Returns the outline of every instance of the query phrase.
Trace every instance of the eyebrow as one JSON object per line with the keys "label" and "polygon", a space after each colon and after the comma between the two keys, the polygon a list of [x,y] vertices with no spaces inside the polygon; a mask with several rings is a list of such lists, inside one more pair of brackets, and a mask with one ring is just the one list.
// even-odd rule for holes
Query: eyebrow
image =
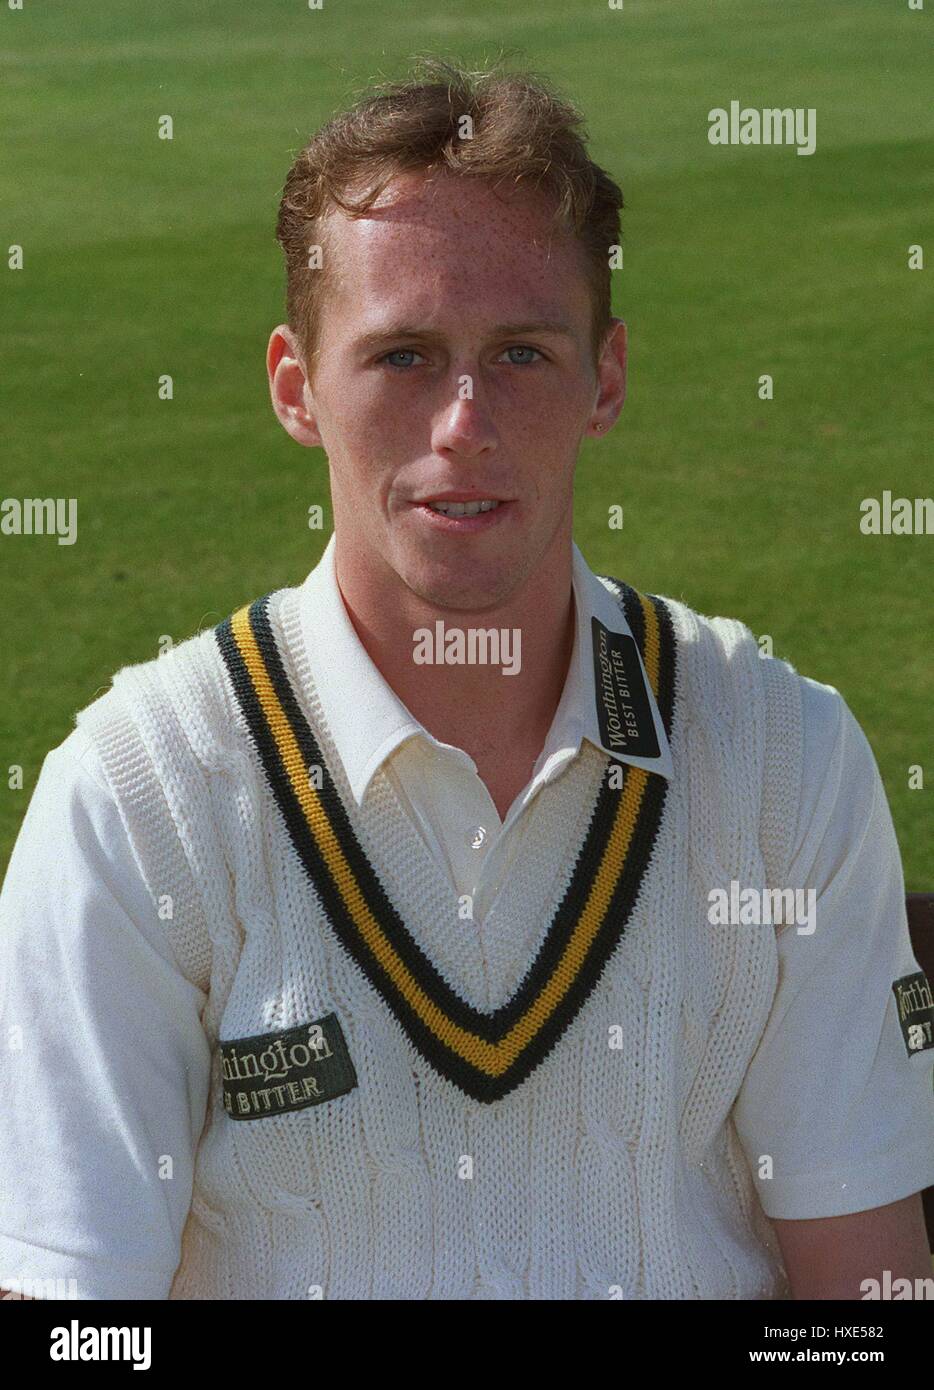
{"label": "eyebrow", "polygon": [[[364,334],[354,340],[354,346],[359,349],[373,348],[390,341],[401,339],[415,339],[427,342],[443,342],[444,334],[412,324],[401,323]],[[559,319],[540,319],[532,321],[496,325],[490,335],[493,339],[516,338],[533,335],[548,335],[574,338],[574,331],[568,323]]]}

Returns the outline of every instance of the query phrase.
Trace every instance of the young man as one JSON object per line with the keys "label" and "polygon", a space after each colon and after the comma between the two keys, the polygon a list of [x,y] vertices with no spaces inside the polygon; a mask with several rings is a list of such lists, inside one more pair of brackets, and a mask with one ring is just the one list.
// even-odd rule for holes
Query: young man
{"label": "young man", "polygon": [[[587,156],[573,111],[533,80],[442,72],[372,97],[319,131],[289,172],[278,223],[288,271],[288,322],[272,332],[266,357],[274,410],[291,437],[328,455],[335,534],[305,583],[262,598],[158,660],[123,669],[45,764],[11,862],[2,904],[3,1021],[24,1039],[4,1060],[0,1157],[0,1279],[76,1278],[80,1298],[859,1298],[862,1279],[930,1274],[918,1192],[934,1180],[930,992],[909,947],[897,846],[873,754],[839,694],[761,656],[747,628],[593,575],[572,539],[574,465],[582,438],[606,433],[624,405],[627,330],[610,315],[609,249],[619,241],[620,190]],[[771,889],[814,910],[782,921],[715,912],[714,901],[768,902]]]}

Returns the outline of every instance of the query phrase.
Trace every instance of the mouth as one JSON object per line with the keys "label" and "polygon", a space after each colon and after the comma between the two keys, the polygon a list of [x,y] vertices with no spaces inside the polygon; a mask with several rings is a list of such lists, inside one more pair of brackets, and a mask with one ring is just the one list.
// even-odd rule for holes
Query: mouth
{"label": "mouth", "polygon": [[488,528],[500,521],[515,505],[512,499],[473,497],[452,495],[424,499],[413,504],[413,510],[430,524],[450,533],[470,533]]}

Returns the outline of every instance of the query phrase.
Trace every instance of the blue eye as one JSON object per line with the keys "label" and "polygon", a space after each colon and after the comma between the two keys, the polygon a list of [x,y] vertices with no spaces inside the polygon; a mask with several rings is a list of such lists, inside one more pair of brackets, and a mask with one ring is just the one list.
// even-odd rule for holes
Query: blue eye
{"label": "blue eye", "polygon": [[[534,354],[538,357],[542,356],[538,349],[523,345],[516,345],[505,350],[508,354],[519,353]],[[512,360],[512,365],[530,365],[533,359],[526,358],[521,361]]]}
{"label": "blue eye", "polygon": [[[382,355],[379,359],[380,363],[385,363],[398,370],[404,370],[415,365],[415,359],[423,360],[420,353],[413,349],[396,349]],[[531,365],[535,360],[543,358],[543,354],[539,350],[526,345],[516,345],[504,350],[509,355],[510,365]],[[511,354],[526,354],[518,359]]]}
{"label": "blue eye", "polygon": [[380,360],[388,363],[392,366],[405,369],[403,368],[413,365],[412,361],[402,362],[394,362],[390,359],[397,358],[411,358],[421,356],[412,349],[401,349],[394,350],[384,355]]}

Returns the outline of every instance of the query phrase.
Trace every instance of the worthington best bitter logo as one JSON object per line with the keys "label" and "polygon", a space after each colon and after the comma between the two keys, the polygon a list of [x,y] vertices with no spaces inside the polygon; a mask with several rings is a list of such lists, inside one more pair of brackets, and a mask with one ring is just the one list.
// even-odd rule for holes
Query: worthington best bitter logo
{"label": "worthington best bitter logo", "polygon": [[893,987],[898,1013],[898,1017],[907,1051],[910,1056],[934,1047],[934,995],[924,972],[920,971],[896,980]]}
{"label": "worthington best bitter logo", "polygon": [[597,716],[603,748],[634,756],[658,757],[660,750],[635,641],[631,636],[610,631],[596,617],[591,616]]}
{"label": "worthington best bitter logo", "polygon": [[332,1013],[323,1018],[293,1028],[220,1043],[220,1050],[225,1111],[235,1120],[256,1119],[303,1109],[347,1093],[359,1084],[337,1016]]}

